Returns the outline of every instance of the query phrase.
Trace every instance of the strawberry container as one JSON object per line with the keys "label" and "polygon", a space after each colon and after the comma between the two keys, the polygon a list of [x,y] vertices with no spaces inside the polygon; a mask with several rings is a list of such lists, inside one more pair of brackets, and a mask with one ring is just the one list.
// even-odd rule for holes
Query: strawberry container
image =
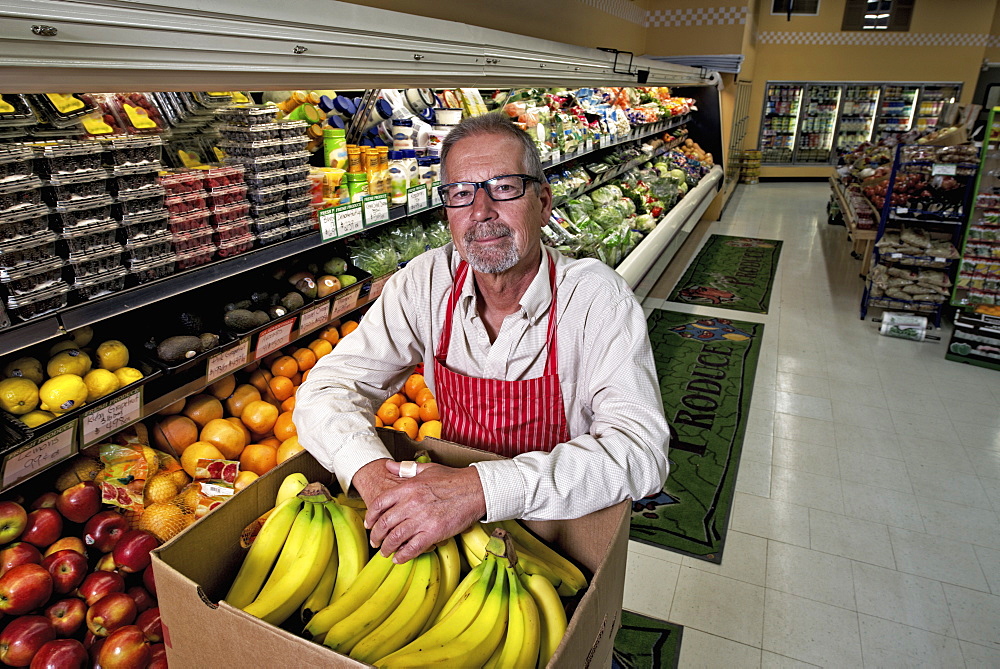
{"label": "strawberry container", "polygon": [[240,203],[222,206],[215,206],[211,208],[212,216],[212,223],[217,226],[223,225],[244,218],[249,214],[250,206],[249,202],[244,201]]}
{"label": "strawberry container", "polygon": [[208,245],[212,243],[214,231],[210,228],[202,230],[193,230],[181,233],[173,234],[173,245],[175,253],[182,253],[189,250]]}
{"label": "strawberry container", "polygon": [[36,176],[29,176],[0,184],[0,217],[11,214],[15,214],[19,211],[42,203],[41,189],[42,183]]}
{"label": "strawberry container", "polygon": [[205,210],[207,207],[207,194],[203,191],[197,191],[188,193],[184,195],[171,196],[165,199],[165,205],[169,213],[172,217],[186,214],[198,210]]}
{"label": "strawberry container", "polygon": [[171,253],[144,261],[133,261],[130,263],[129,272],[136,280],[140,284],[170,276],[175,272],[177,257],[172,251]]}
{"label": "strawberry container", "polygon": [[176,216],[170,216],[168,222],[168,229],[174,234],[202,229],[211,229],[210,222],[210,218],[211,214],[209,210],[197,210],[184,215]]}
{"label": "strawberry container", "polygon": [[82,171],[100,168],[102,163],[102,155],[105,149],[102,143],[90,141],[59,140],[32,145],[35,161],[35,166],[38,172],[45,175],[71,174]]}
{"label": "strawberry container", "polygon": [[105,272],[87,277],[77,277],[72,286],[78,297],[88,300],[121,291],[125,285],[125,281],[128,271],[125,267],[120,266]]}
{"label": "strawberry container", "polygon": [[6,215],[0,215],[0,239],[9,240],[16,240],[48,229],[48,216],[50,209],[46,206],[41,204],[20,209],[13,213]]}
{"label": "strawberry container", "polygon": [[178,172],[170,172],[159,177],[159,182],[165,189],[167,195],[171,197],[187,195],[193,192],[199,192],[205,189],[205,184],[201,172],[185,171]]}
{"label": "strawberry container", "polygon": [[214,231],[212,239],[217,246],[221,243],[236,238],[246,236],[252,234],[250,230],[251,221],[248,217],[217,226]]}
{"label": "strawberry container", "polygon": [[21,321],[26,321],[46,315],[65,307],[68,302],[69,285],[61,281],[49,287],[26,295],[9,295],[5,306],[8,314]]}
{"label": "strawberry container", "polygon": [[225,166],[215,167],[202,171],[203,176],[206,188],[215,188],[230,185],[235,185],[244,183],[244,169],[243,165],[227,165]]}
{"label": "strawberry container", "polygon": [[167,124],[157,107],[147,94],[137,92],[128,93],[112,93],[96,96],[105,111],[109,110],[117,120],[120,127],[130,134],[138,135],[163,133],[167,128]]}
{"label": "strawberry container", "polygon": [[217,249],[214,245],[210,244],[209,245],[191,249],[177,254],[176,266],[178,270],[187,269],[205,264],[212,261]]}
{"label": "strawberry container", "polygon": [[247,233],[248,234],[221,242],[218,246],[218,256],[221,258],[229,257],[250,251],[253,248],[255,240],[253,234]]}
{"label": "strawberry container", "polygon": [[209,189],[208,194],[208,203],[209,207],[222,206],[236,204],[243,204],[247,203],[247,185],[232,185],[227,187]]}

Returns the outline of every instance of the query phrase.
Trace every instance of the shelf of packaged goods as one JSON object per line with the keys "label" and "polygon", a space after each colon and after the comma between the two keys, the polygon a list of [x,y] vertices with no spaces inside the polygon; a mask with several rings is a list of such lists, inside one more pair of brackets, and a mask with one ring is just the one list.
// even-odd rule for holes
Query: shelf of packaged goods
{"label": "shelf of packaged goods", "polygon": [[558,160],[543,161],[543,169],[550,169],[597,151],[618,146],[649,137],[660,133],[669,131],[684,125],[690,121],[690,114],[684,114],[666,120],[637,127],[625,136],[602,142],[598,140],[590,150],[577,150],[571,153],[561,155]]}

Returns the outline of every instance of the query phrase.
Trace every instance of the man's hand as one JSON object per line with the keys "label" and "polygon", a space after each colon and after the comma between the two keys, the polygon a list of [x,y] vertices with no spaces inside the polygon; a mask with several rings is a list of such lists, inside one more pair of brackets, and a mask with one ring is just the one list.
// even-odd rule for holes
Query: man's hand
{"label": "man's hand", "polygon": [[370,462],[358,469],[351,481],[351,486],[356,489],[368,506],[385,491],[397,485],[401,479],[393,475],[387,470],[385,463],[392,461],[387,458],[382,458]]}
{"label": "man's hand", "polygon": [[385,469],[391,482],[373,501],[366,498],[368,505],[365,524],[371,531],[372,547],[381,547],[382,554],[386,556],[396,552],[395,562],[402,563],[417,557],[437,543],[456,535],[481,518],[486,512],[485,499],[478,473],[473,467],[453,468],[436,464],[419,464],[416,477],[403,479],[398,477],[399,463],[383,459]]}

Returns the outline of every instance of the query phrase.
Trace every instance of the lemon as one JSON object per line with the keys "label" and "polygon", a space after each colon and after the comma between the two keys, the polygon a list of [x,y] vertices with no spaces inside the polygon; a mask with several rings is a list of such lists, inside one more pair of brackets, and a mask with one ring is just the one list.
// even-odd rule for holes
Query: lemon
{"label": "lemon", "polygon": [[126,346],[121,342],[117,340],[109,340],[102,343],[97,349],[96,353],[99,367],[113,372],[118,369],[127,365],[129,360],[129,352]]}
{"label": "lemon", "polygon": [[36,409],[19,417],[21,421],[30,428],[33,428],[52,420],[56,417],[53,413]]}
{"label": "lemon", "polygon": [[51,411],[57,415],[78,408],[86,403],[88,395],[88,387],[81,376],[74,374],[59,374],[46,381],[39,390],[40,406],[42,410]]}
{"label": "lemon", "polygon": [[130,367],[119,367],[114,373],[118,379],[122,388],[143,378],[143,374],[137,369]]}
{"label": "lemon", "polygon": [[63,340],[52,346],[49,350],[49,357],[51,358],[60,352],[68,350],[79,349],[81,347],[71,340]]}
{"label": "lemon", "polygon": [[85,353],[77,349],[69,349],[58,353],[53,357],[49,361],[46,368],[49,377],[54,377],[67,374],[75,375],[81,377],[91,370],[92,363],[90,357]]}
{"label": "lemon", "polygon": [[15,377],[0,381],[0,406],[9,413],[16,415],[22,415],[32,411],[39,405],[39,391],[37,386],[31,379]]}
{"label": "lemon", "polygon": [[88,390],[87,401],[92,402],[119,389],[121,384],[117,376],[112,372],[106,369],[94,369],[87,373],[83,378]]}
{"label": "lemon", "polygon": [[22,357],[7,364],[4,369],[4,376],[10,378],[20,377],[29,379],[37,385],[43,382],[44,376],[41,364],[37,359],[29,357]]}
{"label": "lemon", "polygon": [[93,329],[89,326],[83,326],[68,333],[72,339],[77,345],[79,347],[85,347],[90,343],[93,337]]}

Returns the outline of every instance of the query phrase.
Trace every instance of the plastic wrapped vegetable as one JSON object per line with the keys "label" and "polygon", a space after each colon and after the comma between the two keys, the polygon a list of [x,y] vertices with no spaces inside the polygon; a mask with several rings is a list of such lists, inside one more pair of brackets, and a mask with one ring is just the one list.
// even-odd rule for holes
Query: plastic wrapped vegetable
{"label": "plastic wrapped vegetable", "polygon": [[408,261],[427,250],[427,243],[423,226],[417,222],[413,222],[399,227],[390,237],[392,243],[395,247],[401,261]]}
{"label": "plastic wrapped vegetable", "polygon": [[441,247],[451,241],[451,234],[447,223],[442,220],[436,220],[425,225],[425,237],[428,244],[433,248]]}
{"label": "plastic wrapped vegetable", "polygon": [[622,197],[611,204],[622,213],[623,217],[627,217],[635,215],[636,209],[634,202],[629,197]]}
{"label": "plastic wrapped vegetable", "polygon": [[624,216],[620,210],[613,206],[607,206],[595,210],[591,218],[596,223],[605,231],[620,225],[624,219]]}
{"label": "plastic wrapped vegetable", "polygon": [[584,194],[581,197],[569,200],[566,205],[575,205],[579,207],[588,214],[594,211],[595,207],[594,203],[588,195]]}
{"label": "plastic wrapped vegetable", "polygon": [[656,218],[649,214],[643,214],[635,217],[631,223],[631,227],[644,233],[649,233],[656,227],[657,223]]}
{"label": "plastic wrapped vegetable", "polygon": [[351,256],[352,264],[368,272],[374,276],[380,276],[396,269],[399,264],[399,257],[395,248],[382,237],[375,239],[362,240],[353,248]]}
{"label": "plastic wrapped vegetable", "polygon": [[597,189],[592,192],[591,197],[596,207],[605,207],[612,204],[622,197],[622,192],[617,186],[609,185]]}

